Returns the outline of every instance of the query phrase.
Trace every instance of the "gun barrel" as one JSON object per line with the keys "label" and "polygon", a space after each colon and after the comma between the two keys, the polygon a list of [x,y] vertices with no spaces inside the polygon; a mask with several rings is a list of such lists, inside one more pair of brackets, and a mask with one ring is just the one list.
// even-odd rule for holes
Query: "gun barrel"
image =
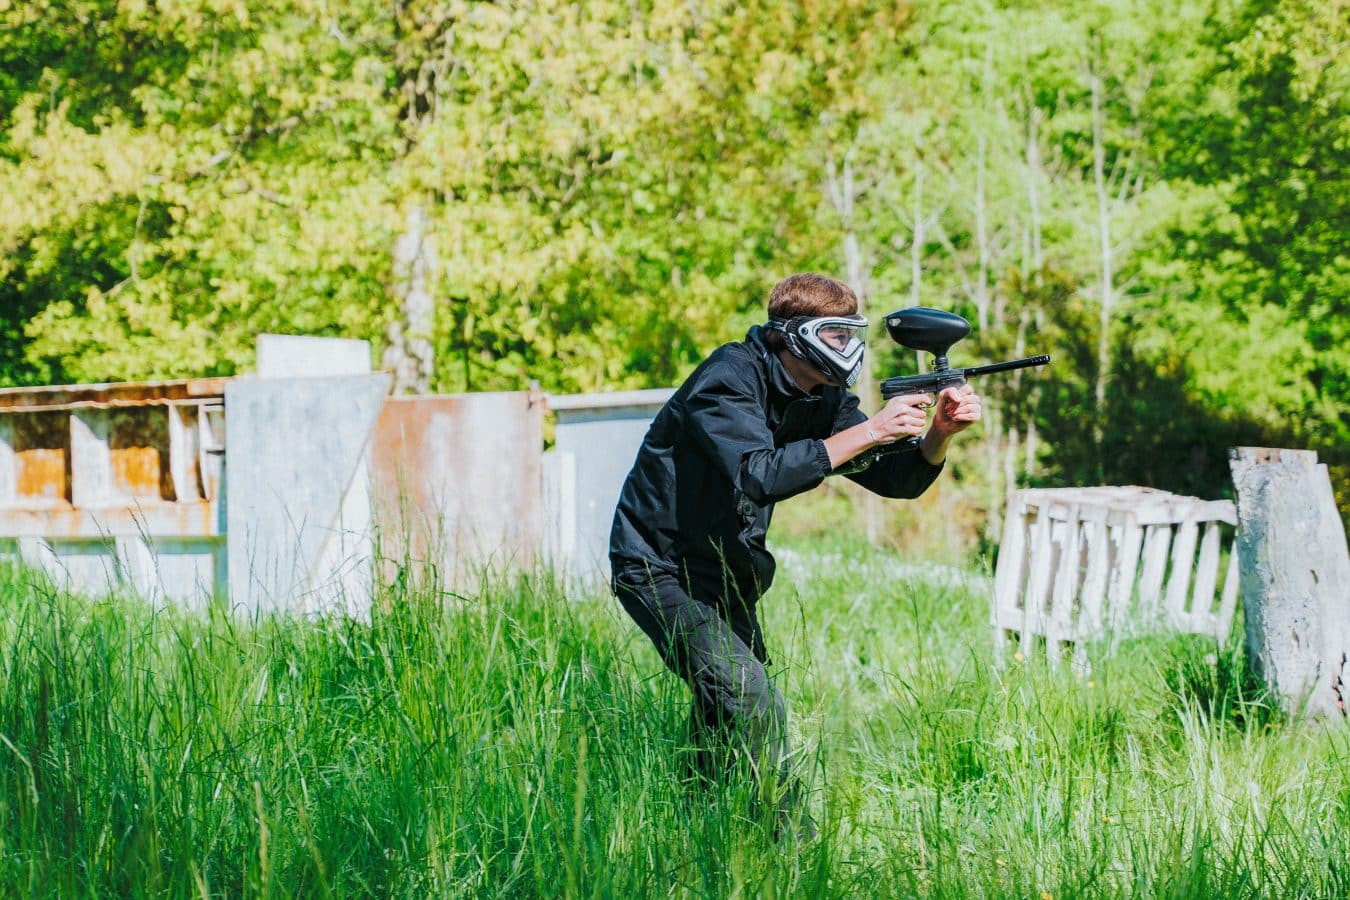
{"label": "gun barrel", "polygon": [[975,376],[1049,364],[1051,358],[1048,354],[1024,358],[982,366],[929,372],[925,374],[892,377],[884,380],[881,386],[882,397],[887,400],[905,393],[936,393],[947,386],[960,385],[967,379]]}
{"label": "gun barrel", "polygon": [[1050,364],[1050,356],[1042,354],[1035,356],[982,366],[967,368],[963,370],[964,377],[969,377]]}

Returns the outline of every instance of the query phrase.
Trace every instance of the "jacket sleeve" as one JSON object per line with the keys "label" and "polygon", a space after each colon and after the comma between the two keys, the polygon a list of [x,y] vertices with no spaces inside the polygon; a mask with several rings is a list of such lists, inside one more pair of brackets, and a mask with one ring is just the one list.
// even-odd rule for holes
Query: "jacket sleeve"
{"label": "jacket sleeve", "polygon": [[739,491],[756,504],[762,506],[782,500],[819,485],[832,468],[822,439],[803,439],[776,449],[767,421],[767,412],[755,384],[736,369],[732,362],[725,360],[706,368],[685,401],[686,425],[716,467]]}
{"label": "jacket sleeve", "polygon": [[[847,478],[875,493],[891,499],[912,499],[918,497],[934,482],[945,466],[945,462],[937,465],[928,462],[916,446],[913,450],[903,450],[879,456],[864,470],[847,474]],[[860,410],[858,398],[851,393],[847,393],[835,423],[834,434],[867,420],[866,415]]]}

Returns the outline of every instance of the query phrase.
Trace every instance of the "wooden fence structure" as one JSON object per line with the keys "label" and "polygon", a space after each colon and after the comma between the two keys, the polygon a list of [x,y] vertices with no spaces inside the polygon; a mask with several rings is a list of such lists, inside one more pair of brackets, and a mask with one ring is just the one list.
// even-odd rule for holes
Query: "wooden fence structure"
{"label": "wooden fence structure", "polygon": [[1009,503],[996,573],[992,613],[997,658],[1002,661],[1013,639],[1025,657],[1042,645],[1052,666],[1068,655],[1077,664],[1086,665],[1086,643],[1162,627],[1227,639],[1236,603],[1239,580],[1233,533],[1237,519],[1234,504],[1228,501],[1207,501],[1142,487],[1091,487],[1017,490]]}

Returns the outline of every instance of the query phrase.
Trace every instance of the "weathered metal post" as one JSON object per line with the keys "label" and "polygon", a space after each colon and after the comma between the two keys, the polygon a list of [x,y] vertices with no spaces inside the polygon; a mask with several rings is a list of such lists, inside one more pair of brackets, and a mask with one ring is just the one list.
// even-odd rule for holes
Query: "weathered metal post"
{"label": "weathered metal post", "polygon": [[1238,545],[1248,658],[1271,692],[1292,711],[1310,716],[1345,717],[1350,637],[1350,561],[1344,529],[1334,501],[1327,466],[1318,464],[1316,452],[1295,450],[1241,447],[1232,451],[1230,464],[1238,496]]}

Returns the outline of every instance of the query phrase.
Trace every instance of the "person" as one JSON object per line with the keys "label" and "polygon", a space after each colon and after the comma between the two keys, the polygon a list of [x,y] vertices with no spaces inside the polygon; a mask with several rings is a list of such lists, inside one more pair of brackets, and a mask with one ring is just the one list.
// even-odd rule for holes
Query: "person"
{"label": "person", "polygon": [[[620,493],[609,541],[613,591],[626,611],[653,643],[666,665],[689,685],[693,696],[689,727],[700,773],[712,777],[731,772],[737,758],[748,764],[751,778],[774,794],[766,799],[778,813],[777,829],[794,822],[803,835],[815,834],[789,752],[786,705],[765,669],[771,663],[755,609],[774,579],[775,563],[764,541],[776,503],[816,487],[836,469],[874,493],[891,498],[916,498],[940,475],[951,438],[980,419],[981,401],[969,386],[946,389],[935,399],[923,394],[895,397],[869,418],[850,389],[861,370],[866,320],[857,314],[857,297],[846,284],[824,275],[804,272],[780,280],[769,294],[767,324],[752,326],[743,341],[719,346],[682,384],[653,420]],[[857,459],[876,447],[920,435],[921,439],[850,472]],[[925,430],[930,405],[934,418]]]}

